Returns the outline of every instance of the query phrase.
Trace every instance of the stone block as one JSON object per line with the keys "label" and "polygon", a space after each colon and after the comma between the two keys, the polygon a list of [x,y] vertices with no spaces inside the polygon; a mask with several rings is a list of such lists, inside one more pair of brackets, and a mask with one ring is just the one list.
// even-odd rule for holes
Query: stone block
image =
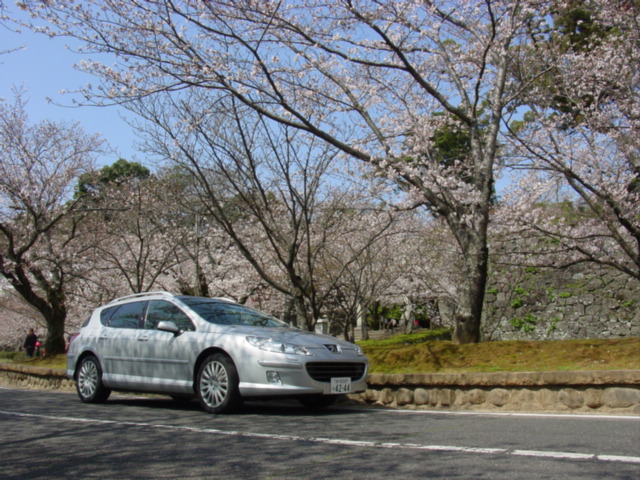
{"label": "stone block", "polygon": [[561,403],[571,409],[578,409],[582,407],[585,402],[583,392],[575,389],[567,388],[568,389],[563,389],[559,392],[558,399]]}
{"label": "stone block", "polygon": [[538,396],[534,390],[526,389],[520,389],[517,396],[517,401],[522,404],[526,404],[528,405],[537,403],[538,399]]}
{"label": "stone block", "polygon": [[454,391],[454,401],[453,405],[456,406],[463,406],[467,404],[468,402],[468,395],[467,391],[459,389],[458,389]]}
{"label": "stone block", "polygon": [[531,389],[523,388],[525,389],[520,389],[516,392],[513,392],[510,404],[510,407],[519,410],[533,412],[540,410],[540,399],[541,395],[539,389]]}
{"label": "stone block", "polygon": [[589,306],[593,304],[595,300],[594,296],[590,294],[587,294],[580,297],[580,299],[581,303],[585,306]]}
{"label": "stone block", "polygon": [[492,404],[496,406],[501,407],[505,405],[509,402],[510,398],[510,392],[505,389],[498,388],[490,391],[488,395],[488,401]]}
{"label": "stone block", "polygon": [[377,400],[381,403],[385,405],[389,405],[393,403],[395,399],[394,393],[392,389],[390,388],[384,388],[380,393],[379,400]]}
{"label": "stone block", "polygon": [[619,302],[616,300],[612,298],[605,298],[602,303],[603,305],[603,309],[611,310],[615,310],[620,307],[619,306]]}
{"label": "stone block", "polygon": [[615,387],[613,388],[607,388],[604,393],[604,404],[610,408],[627,408],[640,403],[640,389],[630,388]]}
{"label": "stone block", "polygon": [[473,390],[469,391],[468,398],[469,403],[473,404],[474,405],[479,405],[485,403],[487,398],[487,395],[485,391],[480,389],[471,389]]}
{"label": "stone block", "polygon": [[364,394],[365,399],[367,402],[374,403],[379,401],[380,394],[380,390],[371,389],[367,389]]}
{"label": "stone block", "polygon": [[429,394],[427,390],[422,388],[417,388],[414,393],[414,400],[416,405],[427,405],[429,402]]}
{"label": "stone block", "polygon": [[632,302],[637,301],[637,298],[638,292],[633,290],[620,290],[615,294],[615,298],[622,303],[630,301]]}
{"label": "stone block", "polygon": [[400,388],[396,393],[395,398],[396,396],[396,404],[399,406],[406,405],[414,403],[414,394],[413,390],[406,388]]}
{"label": "stone block", "polygon": [[586,291],[598,291],[602,288],[603,284],[602,280],[598,278],[594,278],[596,279],[591,279],[584,287],[585,292]]}
{"label": "stone block", "polygon": [[455,400],[455,391],[451,389],[441,389],[438,394],[438,401],[441,406],[450,406],[454,404]]}
{"label": "stone block", "polygon": [[603,394],[602,390],[598,389],[590,388],[585,391],[584,399],[586,406],[593,409],[597,409],[602,407],[604,405]]}

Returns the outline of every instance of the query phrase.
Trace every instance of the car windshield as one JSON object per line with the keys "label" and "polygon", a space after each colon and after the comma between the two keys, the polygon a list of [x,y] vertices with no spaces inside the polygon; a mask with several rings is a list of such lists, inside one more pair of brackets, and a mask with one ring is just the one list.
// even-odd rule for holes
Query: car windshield
{"label": "car windshield", "polygon": [[238,325],[268,327],[285,328],[290,328],[290,325],[266,314],[242,305],[228,303],[202,298],[193,298],[183,297],[179,299],[205,320],[210,323],[220,325]]}

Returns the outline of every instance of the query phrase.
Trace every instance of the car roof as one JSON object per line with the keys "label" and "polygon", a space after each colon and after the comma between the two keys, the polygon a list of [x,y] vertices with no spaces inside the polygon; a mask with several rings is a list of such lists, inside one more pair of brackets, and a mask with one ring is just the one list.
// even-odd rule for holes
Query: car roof
{"label": "car roof", "polygon": [[200,297],[184,295],[178,295],[165,291],[151,291],[147,292],[138,293],[116,298],[105,305],[113,305],[131,300],[144,299],[149,297],[169,299],[177,299],[177,300],[201,298],[208,301],[218,301],[228,303],[237,303],[233,299],[222,297]]}

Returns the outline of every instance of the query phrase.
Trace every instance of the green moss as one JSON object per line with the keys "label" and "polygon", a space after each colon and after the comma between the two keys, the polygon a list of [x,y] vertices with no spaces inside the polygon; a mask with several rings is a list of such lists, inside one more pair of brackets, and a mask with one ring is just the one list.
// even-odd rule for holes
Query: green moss
{"label": "green moss", "polygon": [[529,294],[529,293],[526,289],[521,286],[516,286],[513,291],[515,295],[521,295],[525,296]]}
{"label": "green moss", "polygon": [[555,293],[553,288],[552,287],[548,287],[546,290],[546,292],[550,302],[554,302],[555,300]]}
{"label": "green moss", "polygon": [[557,317],[553,317],[555,318],[552,318],[547,329],[547,335],[551,335],[557,328],[557,323],[561,320]]}
{"label": "green moss", "polygon": [[535,330],[538,322],[538,319],[528,312],[523,318],[514,318],[509,321],[517,330],[522,331],[526,333],[530,333]]}
{"label": "green moss", "polygon": [[524,304],[524,300],[521,298],[515,298],[510,302],[510,306],[515,309],[517,309],[523,306]]}
{"label": "green moss", "polygon": [[436,340],[450,340],[452,332],[450,328],[439,328],[441,329],[425,330],[410,334],[401,334],[383,339],[373,340],[364,340],[357,343],[364,348],[400,348],[409,345],[414,345]]}

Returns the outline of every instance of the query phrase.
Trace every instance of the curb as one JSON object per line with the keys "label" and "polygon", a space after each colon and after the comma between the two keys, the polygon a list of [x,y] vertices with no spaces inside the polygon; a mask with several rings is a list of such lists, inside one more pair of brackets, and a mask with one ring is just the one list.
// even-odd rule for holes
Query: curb
{"label": "curb", "polygon": [[503,372],[447,374],[369,374],[367,392],[351,397],[372,404],[413,409],[426,409],[496,412],[560,413],[622,415],[640,415],[640,370],[548,372]]}
{"label": "curb", "polygon": [[[441,373],[413,374],[370,374],[367,379],[368,387],[365,393],[348,395],[350,399],[371,405],[407,409],[428,409],[458,411],[550,413],[602,414],[611,415],[640,415],[640,370],[549,372],[504,372],[451,374]],[[69,391],[75,391],[75,383],[67,377],[65,369],[30,366],[18,364],[0,363],[0,383],[8,386]]]}

